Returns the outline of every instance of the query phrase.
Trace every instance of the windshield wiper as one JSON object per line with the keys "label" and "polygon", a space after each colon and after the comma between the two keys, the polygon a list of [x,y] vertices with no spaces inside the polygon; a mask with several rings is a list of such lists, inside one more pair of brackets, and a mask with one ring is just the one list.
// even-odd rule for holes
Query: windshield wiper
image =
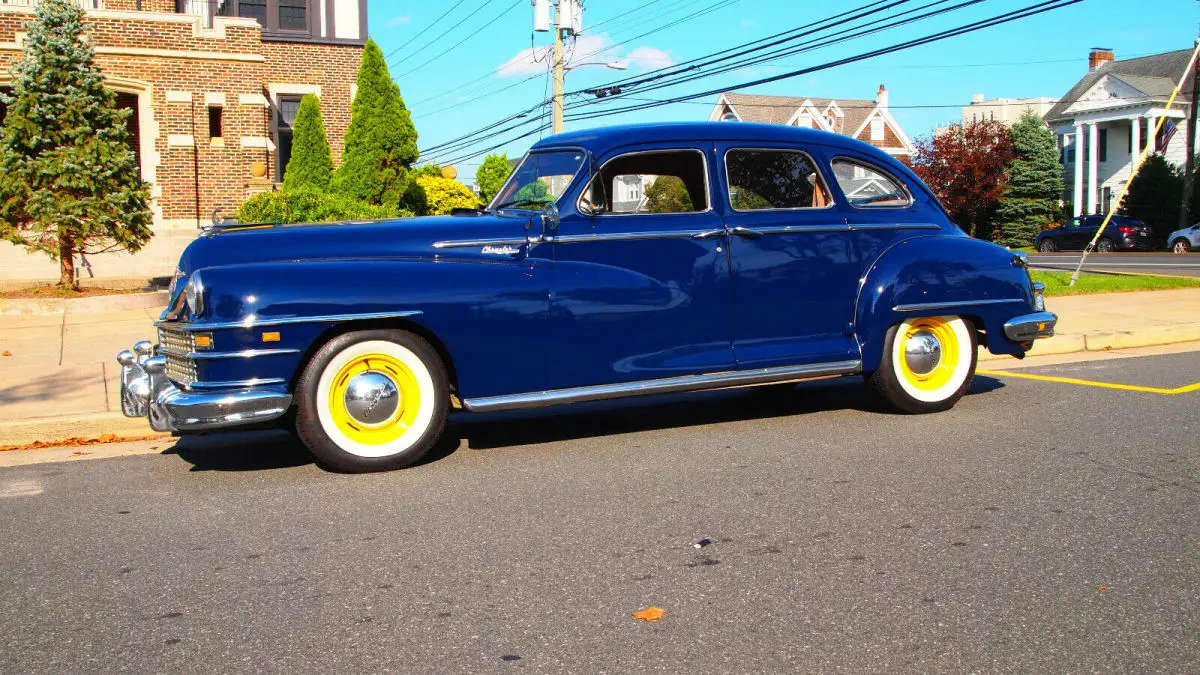
{"label": "windshield wiper", "polygon": [[498,211],[505,208],[512,207],[533,206],[540,206],[545,207],[552,203],[544,200],[526,199],[516,199],[499,204],[492,209],[494,211]]}

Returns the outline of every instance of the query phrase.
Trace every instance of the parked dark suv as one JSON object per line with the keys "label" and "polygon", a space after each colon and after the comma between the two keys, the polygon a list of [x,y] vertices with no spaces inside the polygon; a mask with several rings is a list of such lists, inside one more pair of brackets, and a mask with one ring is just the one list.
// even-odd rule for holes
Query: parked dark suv
{"label": "parked dark suv", "polygon": [[[1059,226],[1041,233],[1034,242],[1036,250],[1044,253],[1058,251],[1081,251],[1089,244],[1103,221],[1104,216],[1082,216],[1070,219]],[[1151,229],[1139,220],[1123,216],[1114,216],[1096,244],[1096,251],[1101,252],[1111,252],[1119,250],[1154,250],[1158,245]]]}

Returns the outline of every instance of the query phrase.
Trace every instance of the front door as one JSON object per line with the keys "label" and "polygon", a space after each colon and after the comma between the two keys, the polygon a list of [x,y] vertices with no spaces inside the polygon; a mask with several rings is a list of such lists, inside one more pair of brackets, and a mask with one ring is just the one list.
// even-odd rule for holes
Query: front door
{"label": "front door", "polygon": [[551,304],[551,330],[555,388],[619,383],[730,370],[734,365],[730,341],[730,300],[726,242],[722,220],[712,207],[708,159],[701,146],[672,148],[617,154],[606,160],[577,203],[564,208],[562,219],[552,239],[554,263]]}
{"label": "front door", "polygon": [[717,148],[725,163],[723,198],[727,199],[725,221],[730,237],[734,348],[739,369],[839,361],[857,358],[857,347],[850,332],[857,279],[848,261],[848,230],[844,211],[835,204],[826,183],[811,154],[795,147],[747,147],[731,143]]}

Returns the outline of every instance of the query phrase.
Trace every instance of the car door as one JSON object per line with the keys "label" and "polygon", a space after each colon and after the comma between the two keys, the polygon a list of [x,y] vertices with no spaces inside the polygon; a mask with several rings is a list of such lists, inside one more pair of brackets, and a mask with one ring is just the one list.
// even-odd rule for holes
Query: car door
{"label": "car door", "polygon": [[729,276],[724,229],[720,215],[712,208],[710,158],[701,145],[674,144],[609,154],[575,203],[565,211],[552,238],[554,263],[551,304],[551,334],[555,368],[553,387],[565,388],[699,374],[733,369],[731,342]]}
{"label": "car door", "polygon": [[716,146],[724,167],[721,178],[724,219],[728,232],[733,315],[733,347],[739,368],[762,367],[841,361],[858,357],[850,328],[858,277],[849,265],[848,234],[845,211],[835,203],[812,152],[794,146],[727,143]]}
{"label": "car door", "polygon": [[1096,216],[1087,216],[1080,219],[1080,225],[1073,236],[1073,248],[1077,250],[1082,250],[1088,246],[1095,236],[1104,217]]}

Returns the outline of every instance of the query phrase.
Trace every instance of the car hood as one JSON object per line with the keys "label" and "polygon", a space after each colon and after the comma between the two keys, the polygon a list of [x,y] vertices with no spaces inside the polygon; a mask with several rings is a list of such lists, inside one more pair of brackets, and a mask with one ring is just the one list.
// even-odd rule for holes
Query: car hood
{"label": "car hood", "polygon": [[178,266],[182,277],[208,267],[268,262],[284,262],[373,258],[432,258],[440,252],[434,243],[451,241],[496,240],[524,241],[530,217],[480,215],[476,216],[437,216],[378,221],[274,226],[238,226],[206,232],[189,245],[182,255]]}

